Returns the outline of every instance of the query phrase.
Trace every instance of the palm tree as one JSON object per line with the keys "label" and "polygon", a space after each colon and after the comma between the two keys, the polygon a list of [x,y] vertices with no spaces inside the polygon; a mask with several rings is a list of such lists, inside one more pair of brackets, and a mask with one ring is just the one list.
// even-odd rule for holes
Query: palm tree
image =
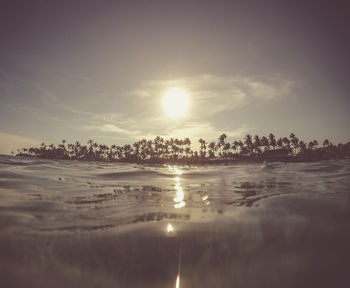
{"label": "palm tree", "polygon": [[176,137],[174,141],[176,148],[175,147],[176,155],[176,159],[180,158],[178,157],[181,156],[181,141],[177,138]]}
{"label": "palm tree", "polygon": [[242,155],[247,153],[243,153],[244,151],[243,152],[244,148],[244,143],[240,140],[238,141],[238,145],[240,148],[240,154]]}
{"label": "palm tree", "polygon": [[290,153],[291,150],[290,145],[290,141],[287,137],[283,137],[282,141],[285,145],[285,147]]}
{"label": "palm tree", "polygon": [[282,149],[283,145],[283,141],[282,138],[279,138],[276,143],[278,145],[276,146],[280,148],[278,149]]}
{"label": "palm tree", "polygon": [[133,151],[131,145],[129,144],[127,144],[122,147],[124,155],[124,157],[126,160],[130,160],[131,157],[130,157]]}
{"label": "palm tree", "polygon": [[271,132],[268,136],[270,146],[274,147],[273,148],[274,151],[277,143],[276,142],[276,141],[275,137]]}
{"label": "palm tree", "polygon": [[259,155],[261,152],[261,148],[260,150],[261,144],[261,143],[260,139],[258,135],[255,135],[254,138],[254,142],[253,144],[254,148],[257,152]]}
{"label": "palm tree", "polygon": [[180,148],[179,146],[179,152],[182,159],[183,157],[183,155],[185,150],[183,146],[184,146],[184,140],[180,139],[179,140],[179,144]]}
{"label": "palm tree", "polygon": [[139,152],[140,146],[140,142],[136,141],[138,142],[133,143],[134,151],[134,155],[136,160],[139,159],[140,150]]}
{"label": "palm tree", "polygon": [[191,142],[189,138],[185,138],[183,143],[185,144],[183,145],[186,145],[185,152],[187,159],[189,156],[189,154],[192,154],[191,147]]}
{"label": "palm tree", "polygon": [[308,148],[309,150],[313,150],[314,144],[313,140],[312,142],[311,140],[308,144]]}
{"label": "palm tree", "polygon": [[190,147],[188,145],[185,149],[186,158],[189,158],[189,155],[192,155],[192,151]]}
{"label": "palm tree", "polygon": [[150,140],[148,140],[146,146],[146,156],[148,153],[149,159],[150,159],[154,157],[153,142]]}
{"label": "palm tree", "polygon": [[244,142],[246,145],[247,149],[249,152],[249,154],[253,154],[253,144],[251,134],[250,136],[249,134],[245,136],[245,142]]}
{"label": "palm tree", "polygon": [[299,139],[294,135],[296,134],[292,133],[290,135],[291,142],[294,149],[294,154],[297,154],[297,150],[299,149]]}
{"label": "palm tree", "polygon": [[214,141],[210,142],[210,143],[208,147],[209,147],[209,156],[210,158],[214,158],[215,156],[215,150],[216,146]]}
{"label": "palm tree", "polygon": [[200,148],[201,152],[200,150],[200,156],[203,158],[205,158],[206,154],[206,141],[201,138],[198,140],[201,146]]}
{"label": "palm tree", "polygon": [[307,149],[306,143],[304,141],[300,141],[299,143],[300,151],[301,153],[305,153]]}
{"label": "palm tree", "polygon": [[261,141],[261,146],[264,147],[265,147],[264,150],[265,151],[270,149],[270,145],[267,137],[265,136],[262,137],[260,143]]}
{"label": "palm tree", "polygon": [[231,145],[230,143],[225,143],[223,147],[224,152],[224,156],[226,159],[229,149],[230,151]]}
{"label": "palm tree", "polygon": [[235,153],[236,155],[236,153],[238,146],[238,141],[234,141],[231,145],[231,149],[234,151],[231,156],[233,156]]}
{"label": "palm tree", "polygon": [[225,145],[225,141],[227,137],[228,136],[224,133],[220,135],[218,139],[218,143],[217,145],[220,150],[220,154],[218,155],[222,156],[222,149]]}
{"label": "palm tree", "polygon": [[178,155],[179,149],[178,144],[178,140],[176,137],[172,142],[172,148],[171,146],[172,151],[172,155],[173,159],[178,159]]}
{"label": "palm tree", "polygon": [[118,147],[114,144],[112,145],[111,146],[109,157],[110,162],[111,161],[116,159],[116,148]]}
{"label": "palm tree", "polygon": [[117,146],[116,149],[116,155],[118,160],[121,160],[123,157],[123,147],[119,146]]}

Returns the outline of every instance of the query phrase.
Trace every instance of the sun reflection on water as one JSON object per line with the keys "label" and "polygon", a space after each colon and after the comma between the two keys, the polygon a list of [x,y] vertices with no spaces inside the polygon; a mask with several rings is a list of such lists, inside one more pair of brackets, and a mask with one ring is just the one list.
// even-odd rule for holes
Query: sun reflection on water
{"label": "sun reflection on water", "polygon": [[183,201],[182,201],[179,203],[174,204],[174,208],[178,209],[181,208],[185,207],[186,203]]}
{"label": "sun reflection on water", "polygon": [[167,226],[167,232],[169,233],[174,231],[173,225],[169,223]]}
{"label": "sun reflection on water", "polygon": [[[174,178],[175,182],[175,188],[176,192],[175,196],[173,199],[174,203],[175,201],[174,208],[178,209],[185,207],[186,203],[184,200],[185,196],[184,192],[181,186],[181,179],[179,176],[183,174],[182,170],[176,167],[172,167],[169,164],[168,169],[176,175],[179,175]],[[182,246],[180,246],[179,261],[178,272],[177,274],[175,288],[179,288],[180,286],[180,276],[181,264]],[[172,224],[168,223],[167,228],[167,232],[171,234],[174,230]],[[205,195],[202,200],[204,201],[208,199],[208,195]]]}
{"label": "sun reflection on water", "polygon": [[168,165],[168,169],[178,175],[182,175],[183,173],[184,172],[180,169],[174,166],[175,167]]}
{"label": "sun reflection on water", "polygon": [[177,182],[175,186],[176,192],[176,197],[173,198],[174,202],[179,202],[183,201],[184,197],[184,193],[182,187],[181,187],[179,182]]}
{"label": "sun reflection on water", "polygon": [[176,280],[176,284],[175,288],[179,288],[180,286],[179,287],[180,281],[180,277],[178,273]]}
{"label": "sun reflection on water", "polygon": [[[174,179],[176,183],[175,186],[176,194],[173,200],[175,202],[174,207],[175,209],[183,208],[186,204],[184,200],[184,192],[181,186],[180,180],[182,179],[178,176],[177,175]],[[174,172],[174,173],[178,175],[182,175],[183,171],[178,168],[169,166],[169,170]]]}

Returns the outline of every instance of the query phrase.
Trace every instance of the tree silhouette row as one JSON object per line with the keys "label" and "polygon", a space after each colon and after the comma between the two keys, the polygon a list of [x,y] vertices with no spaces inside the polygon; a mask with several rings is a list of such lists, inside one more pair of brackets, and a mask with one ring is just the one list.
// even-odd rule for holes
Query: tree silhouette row
{"label": "tree silhouette row", "polygon": [[243,140],[236,140],[231,143],[227,141],[227,134],[221,134],[216,141],[208,142],[201,138],[198,140],[200,145],[199,151],[193,151],[191,147],[191,142],[189,138],[179,139],[175,138],[165,139],[159,136],[151,140],[143,139],[134,143],[121,146],[115,145],[108,146],[103,144],[99,144],[90,139],[85,146],[77,141],[72,144],[67,144],[65,140],[57,146],[52,144],[48,145],[41,143],[40,147],[23,148],[18,150],[18,156],[32,157],[46,159],[78,160],[95,161],[146,162],[161,163],[174,162],[178,163],[217,162],[238,160],[265,161],[302,161],[349,157],[350,143],[334,145],[327,139],[323,141],[322,146],[315,140],[309,142],[305,142],[296,137],[292,132],[289,137],[277,138],[271,133],[267,136],[262,137],[246,135]]}

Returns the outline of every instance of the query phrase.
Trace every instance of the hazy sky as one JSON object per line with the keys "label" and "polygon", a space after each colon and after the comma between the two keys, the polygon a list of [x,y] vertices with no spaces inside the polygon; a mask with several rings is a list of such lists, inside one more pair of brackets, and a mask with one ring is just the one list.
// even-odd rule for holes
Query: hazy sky
{"label": "hazy sky", "polygon": [[[336,143],[350,141],[350,99],[349,95],[350,77],[350,7],[347,1],[204,1],[165,1],[106,1],[2,0],[0,6],[0,153],[9,153],[12,148],[43,142],[58,144],[62,139],[85,142],[90,139],[107,144],[123,144],[158,135],[165,137],[189,137],[194,141],[201,137],[212,141],[225,131],[230,140],[241,139],[247,134],[267,135],[270,131],[278,137],[287,136],[292,132],[307,141],[314,139],[321,141],[326,138]],[[162,95],[171,87],[182,87],[190,96],[190,107],[185,117],[177,119],[169,118],[162,107]]]}

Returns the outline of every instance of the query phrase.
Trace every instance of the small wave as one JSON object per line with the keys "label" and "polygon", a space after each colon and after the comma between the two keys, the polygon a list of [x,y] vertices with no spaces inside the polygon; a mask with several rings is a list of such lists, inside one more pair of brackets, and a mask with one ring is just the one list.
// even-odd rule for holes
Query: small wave
{"label": "small wave", "polygon": [[0,220],[6,209],[12,212],[34,215],[40,214],[43,218],[35,221],[37,228],[60,227],[64,230],[74,231],[78,228],[66,221],[74,221],[87,230],[111,229],[110,223],[121,225],[140,222],[172,219],[182,221],[186,218],[167,218],[165,213],[174,213],[174,198],[176,194],[176,187],[183,191],[186,206],[181,212],[193,218],[205,216],[204,211],[219,211],[227,213],[239,206],[256,206],[261,199],[292,193],[314,193],[322,196],[332,191],[332,197],[348,197],[344,193],[350,191],[350,169],[349,161],[323,161],[315,163],[266,163],[262,169],[261,164],[222,166],[179,167],[178,171],[171,170],[168,166],[133,165],[121,163],[95,163],[72,161],[58,161],[14,158],[0,156],[0,191],[1,201]]}
{"label": "small wave", "polygon": [[119,180],[123,179],[124,180],[128,180],[132,181],[138,179],[153,177],[169,177],[169,174],[168,174],[161,172],[149,170],[142,170],[138,171],[128,171],[114,172],[98,174],[96,176],[97,178],[101,178],[113,180]]}

